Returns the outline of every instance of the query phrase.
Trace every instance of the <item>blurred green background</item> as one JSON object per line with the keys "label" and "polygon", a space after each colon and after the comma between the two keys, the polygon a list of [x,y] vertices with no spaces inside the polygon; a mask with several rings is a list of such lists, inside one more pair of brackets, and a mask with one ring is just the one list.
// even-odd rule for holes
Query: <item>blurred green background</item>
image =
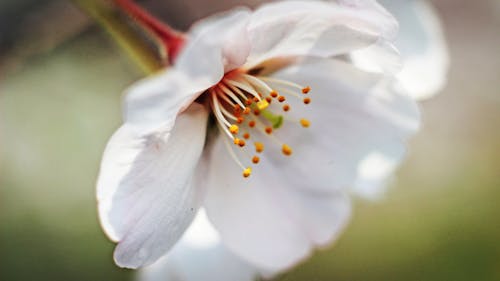
{"label": "blurred green background", "polygon": [[[59,2],[4,1],[0,7],[1,22],[0,115],[0,280],[132,280],[134,272],[117,268],[111,258],[114,246],[102,233],[97,220],[94,186],[102,151],[107,140],[120,123],[121,90],[142,75],[116,47],[105,34],[69,5]],[[500,43],[500,5],[498,1],[443,0],[434,2],[442,18],[451,53],[451,65],[448,87],[438,96],[422,103],[423,129],[412,141],[408,159],[398,171],[397,178],[382,201],[374,202],[356,200],[354,217],[346,232],[330,249],[320,251],[310,260],[276,279],[283,281],[371,280],[440,281],[446,280],[465,281],[500,280],[500,61],[498,54]]]}

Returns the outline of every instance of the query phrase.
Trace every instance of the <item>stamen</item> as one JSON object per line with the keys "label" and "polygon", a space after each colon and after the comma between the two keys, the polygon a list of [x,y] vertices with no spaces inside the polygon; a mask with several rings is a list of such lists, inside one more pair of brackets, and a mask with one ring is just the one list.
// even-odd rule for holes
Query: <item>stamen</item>
{"label": "stamen", "polygon": [[250,167],[246,167],[248,168],[244,169],[243,173],[243,177],[247,178],[248,177],[251,175],[252,169]]}
{"label": "stamen", "polygon": [[301,120],[300,118],[300,123],[303,127],[308,128],[310,125],[310,121],[308,119],[302,118]]}
{"label": "stamen", "polygon": [[302,89],[302,93],[305,94],[309,93],[310,89],[311,90],[310,86],[307,86]]}
{"label": "stamen", "polygon": [[266,126],[265,131],[267,134],[271,134],[273,130],[272,127],[267,127]]}
{"label": "stamen", "polygon": [[283,144],[282,146],[282,150],[283,154],[287,155],[285,156],[290,156],[292,154],[292,150],[291,147],[286,144]]}
{"label": "stamen", "polygon": [[278,96],[278,92],[274,90],[270,92],[270,96],[273,98],[279,97]]}
{"label": "stamen", "polygon": [[239,127],[236,125],[234,124],[229,127],[229,131],[233,134],[237,134],[239,130]]}
{"label": "stamen", "polygon": [[305,88],[307,88],[298,84],[288,81],[274,78],[258,76],[257,78],[261,79],[259,80],[267,81],[272,83],[279,84],[295,88],[301,90]]}
{"label": "stamen", "polygon": [[243,136],[243,138],[248,139],[250,138],[250,134],[248,133],[244,133]]}
{"label": "stamen", "polygon": [[265,98],[265,99],[268,103],[269,105],[272,101],[272,98],[268,96],[268,97]]}
{"label": "stamen", "polygon": [[258,94],[252,86],[250,85],[245,81],[237,81],[225,78],[224,81],[229,84],[227,85],[232,85],[241,89],[247,92],[253,96],[260,100],[260,98]]}
{"label": "stamen", "polygon": [[304,104],[309,104],[311,101],[312,100],[308,97],[307,97],[303,99]]}
{"label": "stamen", "polygon": [[252,158],[252,162],[255,164],[258,164],[260,160],[261,159],[257,156],[255,156]]}
{"label": "stamen", "polygon": [[286,112],[290,110],[290,105],[286,104],[283,106],[283,110]]}
{"label": "stamen", "polygon": [[279,96],[278,99],[279,102],[283,102],[287,99],[283,96]]}
{"label": "stamen", "polygon": [[252,128],[255,127],[256,123],[254,120],[250,120],[252,121],[249,121],[248,125],[250,125],[248,126]]}
{"label": "stamen", "polygon": [[264,144],[260,142],[255,142],[254,145],[257,153],[260,153],[264,151]]}
{"label": "stamen", "polygon": [[257,107],[259,110],[263,110],[269,106],[269,102],[268,104],[267,100],[263,99],[265,100],[262,100],[258,102],[257,103]]}
{"label": "stamen", "polygon": [[249,114],[251,111],[250,107],[245,107],[244,111],[243,109],[243,114]]}
{"label": "stamen", "polygon": [[240,139],[239,138],[238,144],[240,147],[244,147],[246,143],[245,142],[244,140]]}

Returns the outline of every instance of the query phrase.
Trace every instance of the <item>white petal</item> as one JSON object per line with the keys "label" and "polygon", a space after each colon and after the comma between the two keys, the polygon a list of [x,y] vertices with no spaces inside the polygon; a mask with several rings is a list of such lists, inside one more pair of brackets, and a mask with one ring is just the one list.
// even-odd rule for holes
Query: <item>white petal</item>
{"label": "white petal", "polygon": [[416,99],[425,99],[435,94],[445,86],[447,78],[447,73],[449,65],[449,56],[442,28],[438,17],[428,1],[421,1],[409,0],[397,1],[383,0],[381,1],[396,17],[400,23],[401,31],[395,43],[401,52],[404,62],[404,67],[402,71],[398,76],[404,88]]}
{"label": "white petal", "polygon": [[111,239],[119,242],[115,252],[115,261],[119,266],[134,268],[151,263],[164,254],[179,238],[192,220],[199,204],[201,190],[191,184],[193,174],[204,145],[207,115],[206,109],[200,105],[194,104],[179,116],[173,130],[157,131],[153,134],[141,135],[127,124],[121,127],[113,136],[107,146],[103,158],[97,186],[97,195],[99,206],[99,214],[102,226]]}
{"label": "white petal", "polygon": [[175,63],[175,67],[183,72],[188,73],[192,76],[202,76],[208,73],[217,73],[219,78],[226,72],[245,63],[250,49],[250,44],[247,32],[247,26],[251,12],[247,9],[239,8],[230,11],[212,16],[196,23],[189,32],[189,38],[186,46]]}
{"label": "white petal", "polygon": [[200,210],[192,224],[185,233],[181,239],[166,256],[163,257],[154,264],[143,269],[139,272],[138,281],[197,281],[201,280],[208,281],[253,281],[256,275],[256,270],[251,266],[236,256],[221,244],[219,235],[208,220],[203,209]]}
{"label": "white petal", "polygon": [[[218,138],[215,142],[211,155],[211,170],[206,180],[209,187],[205,202],[208,216],[220,234],[223,242],[232,251],[258,268],[260,272],[268,275],[285,270],[309,256],[314,247],[324,245],[336,238],[349,218],[350,206],[348,198],[341,192],[322,193],[304,189],[298,189],[286,178],[275,174],[277,168],[263,156],[262,161],[254,169],[254,173],[248,178],[243,178],[241,169],[234,163],[226,150],[222,139]],[[302,184],[307,184],[308,179],[302,179]]]}
{"label": "white petal", "polygon": [[315,60],[276,73],[276,77],[311,86],[310,96],[313,102],[304,106],[300,100],[295,101],[291,96],[288,100],[292,109],[286,114],[290,120],[298,120],[304,117],[311,121],[311,128],[304,129],[295,124],[284,123],[283,127],[274,132],[277,137],[291,146],[294,152],[290,159],[279,156],[279,150],[271,159],[282,172],[276,171],[278,176],[286,177],[292,182],[302,183],[301,179],[308,178],[305,188],[326,191],[352,187],[357,180],[359,165],[368,154],[378,152],[401,158],[405,151],[406,140],[415,132],[419,124],[419,113],[415,102],[410,98],[396,92],[383,82],[382,76],[362,71],[345,62],[330,60]]}
{"label": "white petal", "polygon": [[265,5],[254,12],[249,27],[249,34],[251,39],[252,49],[249,59],[250,62],[258,63],[273,57],[296,56],[314,56],[327,57],[346,53],[367,46],[376,42],[381,38],[388,38],[393,36],[397,29],[397,23],[388,13],[373,9],[362,9],[345,5],[313,1],[284,1]]}
{"label": "white petal", "polygon": [[155,75],[142,80],[130,87],[126,92],[125,117],[126,122],[139,127],[143,130],[153,130],[160,127],[167,128],[172,126],[178,113],[184,110],[201,93],[218,82],[223,77],[224,72],[241,65],[245,62],[250,48],[245,31],[249,12],[241,9],[201,21],[195,25],[185,46],[176,61],[174,66]]}

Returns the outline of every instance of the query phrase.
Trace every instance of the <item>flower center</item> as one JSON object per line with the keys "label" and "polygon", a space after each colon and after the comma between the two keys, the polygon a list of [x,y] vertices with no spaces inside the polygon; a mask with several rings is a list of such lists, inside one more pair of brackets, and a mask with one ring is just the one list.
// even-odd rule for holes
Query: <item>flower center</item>
{"label": "flower center", "polygon": [[[312,101],[307,95],[311,89],[289,81],[268,77],[252,75],[242,71],[236,70],[226,74],[220,82],[208,90],[210,105],[220,130],[229,153],[233,159],[242,170],[243,177],[249,177],[252,171],[251,165],[257,165],[260,161],[259,155],[264,152],[264,141],[258,141],[260,137],[269,139],[279,147],[283,155],[288,156],[292,155],[292,148],[287,144],[274,135],[274,131],[282,127],[284,120],[290,120],[284,116],[291,111],[291,107],[287,100],[292,98],[299,99],[306,105]],[[310,126],[310,121],[304,118],[295,121],[305,129]],[[247,148],[247,142],[253,142],[254,149]]]}

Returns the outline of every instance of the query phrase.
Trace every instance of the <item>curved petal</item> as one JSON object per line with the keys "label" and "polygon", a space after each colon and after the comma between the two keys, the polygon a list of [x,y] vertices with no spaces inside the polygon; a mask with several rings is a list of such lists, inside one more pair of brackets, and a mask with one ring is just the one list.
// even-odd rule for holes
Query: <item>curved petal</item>
{"label": "curved petal", "polygon": [[311,104],[305,106],[300,100],[288,99],[292,109],[285,115],[290,120],[309,119],[311,123],[309,128],[300,128],[295,124],[286,123],[274,133],[277,137],[291,146],[294,154],[289,158],[282,157],[279,150],[267,151],[270,159],[290,182],[301,182],[301,179],[308,178],[309,184],[306,188],[325,192],[352,187],[358,176],[358,166],[368,154],[378,152],[401,158],[405,151],[406,140],[416,131],[419,125],[419,113],[415,102],[410,98],[392,89],[382,76],[362,71],[347,63],[334,60],[309,60],[300,65],[286,69],[274,75],[279,78],[310,86],[312,90],[309,95],[312,100]]}
{"label": "curved petal", "polygon": [[361,9],[355,6],[343,5],[334,2],[306,1],[283,1],[264,5],[253,13],[248,28],[252,48],[249,58],[249,62],[255,64],[274,57],[297,56],[311,56],[328,57],[342,54],[371,45],[381,38],[392,38],[397,30],[397,21],[386,12],[374,9]]}
{"label": "curved petal", "polygon": [[164,254],[179,238],[192,220],[199,204],[201,190],[192,185],[192,176],[201,154],[205,139],[207,112],[205,108],[198,104],[194,104],[178,118],[172,131],[165,130],[157,131],[153,134],[140,135],[131,127],[126,124],[115,133],[107,145],[103,158],[97,186],[97,195],[100,220],[105,231],[111,239],[119,242],[115,252],[115,261],[119,266],[134,268],[151,263]]}
{"label": "curved petal", "polygon": [[180,241],[176,244],[170,252],[152,265],[142,269],[139,272],[137,280],[142,281],[197,281],[201,280],[208,281],[251,281],[255,279],[256,275],[256,270],[251,266],[236,256],[221,244],[219,235],[208,220],[203,209],[200,209],[194,221],[184,234]]}
{"label": "curved petal", "polygon": [[[211,169],[206,179],[208,188],[204,206],[210,219],[220,234],[223,242],[231,251],[258,268],[260,272],[269,275],[285,270],[309,256],[313,247],[327,244],[337,237],[348,220],[350,212],[349,198],[342,191],[325,193],[295,188],[292,183],[285,178],[276,175],[276,167],[270,162],[263,159],[255,169],[255,173],[248,178],[243,178],[241,169],[232,160],[225,148],[222,138],[217,138],[211,150]],[[301,183],[306,185],[308,179],[303,179]]]}
{"label": "curved petal", "polygon": [[410,95],[417,99],[424,99],[433,95],[442,89],[446,83],[449,64],[449,56],[441,25],[439,19],[431,5],[426,0],[418,1],[413,0],[395,1],[382,0],[381,2],[393,13],[399,21],[401,27],[400,34],[395,43],[400,51],[404,61],[404,68],[398,76],[404,88],[408,91]]}
{"label": "curved petal", "polygon": [[173,67],[160,73],[144,79],[131,86],[126,92],[125,109],[125,122],[138,127],[144,131],[153,130],[157,128],[172,128],[178,113],[186,109],[197,97],[201,93],[218,82],[223,77],[224,72],[241,65],[245,62],[250,48],[246,34],[246,25],[248,21],[249,14],[247,10],[238,9],[199,22],[195,25],[185,46],[177,58]]}

